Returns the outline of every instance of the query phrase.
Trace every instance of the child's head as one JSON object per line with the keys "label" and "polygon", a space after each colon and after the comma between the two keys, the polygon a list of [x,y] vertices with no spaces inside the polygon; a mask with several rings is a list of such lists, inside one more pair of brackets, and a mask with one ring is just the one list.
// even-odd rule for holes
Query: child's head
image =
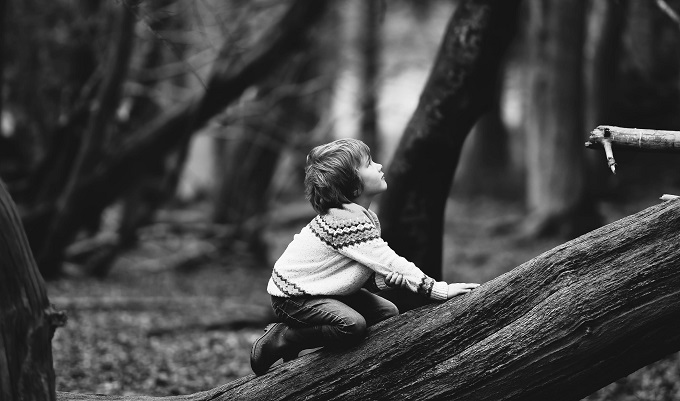
{"label": "child's head", "polygon": [[340,139],[327,144],[318,146],[312,149],[307,157],[305,172],[305,194],[316,212],[324,214],[332,207],[339,207],[343,204],[351,202],[363,189],[363,183],[358,174],[358,168],[364,163],[371,158],[369,147],[360,140],[347,138],[349,139]]}

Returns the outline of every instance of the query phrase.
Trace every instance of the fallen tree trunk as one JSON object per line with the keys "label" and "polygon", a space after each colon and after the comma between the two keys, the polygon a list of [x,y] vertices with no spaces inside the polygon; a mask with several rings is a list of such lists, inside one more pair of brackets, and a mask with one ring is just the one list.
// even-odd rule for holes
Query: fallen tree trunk
{"label": "fallen tree trunk", "polygon": [[[657,205],[591,232],[544,253],[467,294],[442,304],[425,306],[371,327],[367,340],[356,347],[343,351],[321,350],[279,366],[262,377],[249,376],[211,390],[182,397],[186,401],[226,400],[341,399],[392,399],[557,400],[578,400],[611,382],[680,349],[680,302],[680,235],[680,201],[674,200]],[[58,400],[149,400],[143,396],[110,396],[58,393]],[[176,398],[153,398],[158,401]]]}

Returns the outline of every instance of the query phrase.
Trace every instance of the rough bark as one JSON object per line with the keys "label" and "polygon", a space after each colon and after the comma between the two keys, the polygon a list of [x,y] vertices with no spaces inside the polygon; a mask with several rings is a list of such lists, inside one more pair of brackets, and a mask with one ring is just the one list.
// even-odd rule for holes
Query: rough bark
{"label": "rough bark", "polygon": [[406,128],[387,172],[388,191],[381,196],[380,209],[383,236],[397,252],[413,262],[433,278],[441,278],[443,215],[447,198],[463,144],[468,133],[478,118],[493,106],[498,72],[506,46],[514,32],[519,1],[464,1],[459,4],[451,19],[416,110]]}
{"label": "rough bark", "polygon": [[[611,382],[680,349],[680,303],[676,302],[680,294],[680,201],[667,201],[605,226],[555,248],[486,283],[471,293],[438,305],[431,305],[403,314],[372,327],[366,340],[358,346],[342,351],[321,350],[275,368],[265,376],[249,376],[211,390],[182,397],[188,401],[210,400],[357,399],[407,399],[430,400],[440,399],[511,400],[578,400]],[[141,396],[104,396],[58,393],[58,400],[148,400]],[[154,399],[160,401],[177,398]]]}
{"label": "rough bark", "polygon": [[34,260],[16,208],[2,181],[0,181],[0,398],[4,401],[35,400],[55,400],[55,378],[52,363],[51,340],[54,329],[51,319],[54,315],[49,305],[45,287]]}

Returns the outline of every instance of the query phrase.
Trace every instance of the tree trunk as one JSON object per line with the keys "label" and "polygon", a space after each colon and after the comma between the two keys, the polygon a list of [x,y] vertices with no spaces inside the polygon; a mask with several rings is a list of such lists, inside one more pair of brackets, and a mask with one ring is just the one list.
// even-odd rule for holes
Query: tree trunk
{"label": "tree trunk", "polygon": [[484,196],[497,199],[517,199],[517,191],[519,179],[517,171],[513,171],[510,157],[509,140],[509,134],[502,121],[499,107],[495,106],[491,111],[482,116],[474,127],[465,143],[456,173],[452,191],[457,195],[467,197]]}
{"label": "tree trunk", "polygon": [[[427,306],[385,321],[369,329],[368,339],[357,346],[343,351],[321,350],[279,366],[263,377],[248,376],[215,389],[187,396],[184,400],[274,400],[295,399],[354,400],[358,399],[479,400],[579,400],[607,384],[680,349],[680,303],[676,302],[680,294],[680,204],[679,200],[665,202],[610,224],[557,247],[486,283],[470,293],[441,304]],[[58,393],[58,400],[146,400],[141,396],[107,396]]]}
{"label": "tree trunk", "polygon": [[51,320],[55,316],[49,304],[43,280],[39,273],[14,204],[2,181],[0,181],[0,398],[4,401],[37,400],[55,400],[55,378],[52,362],[51,340],[55,327]]}
{"label": "tree trunk", "polygon": [[578,136],[583,133],[584,115],[582,106],[583,98],[583,49],[585,30],[585,0],[531,0],[530,5],[529,29],[530,51],[530,107],[527,122],[528,145],[527,152],[527,200],[531,216],[526,227],[527,234],[534,236],[555,235],[570,238],[588,231],[599,225],[593,202],[589,199],[586,185],[585,158]]}
{"label": "tree trunk", "polygon": [[388,191],[381,196],[380,211],[383,236],[398,253],[416,264],[427,274],[435,278],[441,278],[443,214],[463,143],[468,133],[478,118],[492,107],[504,51],[514,31],[519,1],[464,1],[459,4],[450,21],[429,77],[416,110],[406,128],[387,173]]}

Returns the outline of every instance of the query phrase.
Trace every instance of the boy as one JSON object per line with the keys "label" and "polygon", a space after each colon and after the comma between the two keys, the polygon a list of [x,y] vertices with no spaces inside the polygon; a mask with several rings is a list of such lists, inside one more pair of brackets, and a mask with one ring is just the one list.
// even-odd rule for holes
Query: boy
{"label": "boy", "polygon": [[369,292],[366,288],[378,291],[393,286],[401,286],[432,300],[442,301],[470,291],[479,284],[435,282],[412,263],[396,254],[380,237],[380,224],[375,213],[369,210],[373,198],[387,189],[381,165],[372,161],[369,147],[357,139],[341,139],[314,148],[307,157],[305,172],[305,193],[318,215],[296,235],[274,266],[267,290],[271,296],[273,309],[282,322],[267,326],[263,335],[253,345],[251,352],[251,366],[256,375],[262,375],[279,359],[290,360],[295,358],[301,350],[320,347],[345,347],[363,340],[367,327],[400,313],[395,305],[384,298]]}

